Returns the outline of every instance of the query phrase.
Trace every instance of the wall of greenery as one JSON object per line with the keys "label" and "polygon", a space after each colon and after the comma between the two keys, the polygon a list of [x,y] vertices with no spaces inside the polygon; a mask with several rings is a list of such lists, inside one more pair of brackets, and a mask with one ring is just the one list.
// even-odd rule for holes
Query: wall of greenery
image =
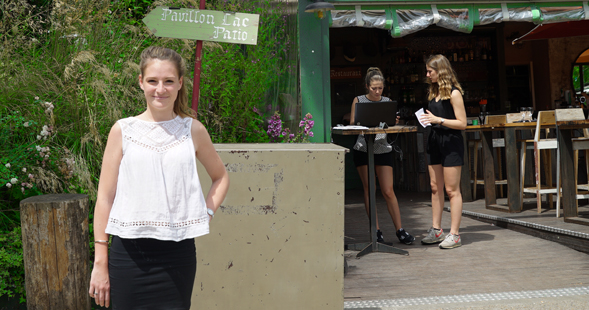
{"label": "wall of greenery", "polygon": [[[199,0],[152,1],[148,0],[13,0],[0,2],[0,144],[0,296],[21,297],[24,303],[24,277],[20,228],[19,201],[27,197],[41,194],[70,192],[89,194],[92,206],[95,199],[102,156],[109,130],[118,119],[139,114],[145,110],[143,94],[138,84],[139,56],[142,50],[152,44],[173,48],[184,56],[190,66],[194,65],[196,41],[155,37],[140,21],[151,9],[159,5],[183,7],[198,7]],[[204,42],[199,112],[197,117],[208,128],[214,143],[269,142],[268,121],[278,110],[290,131],[297,132],[302,115],[299,102],[296,2],[279,1],[259,0],[207,0],[207,9],[260,14],[258,46]],[[192,94],[192,66],[185,80]]]}

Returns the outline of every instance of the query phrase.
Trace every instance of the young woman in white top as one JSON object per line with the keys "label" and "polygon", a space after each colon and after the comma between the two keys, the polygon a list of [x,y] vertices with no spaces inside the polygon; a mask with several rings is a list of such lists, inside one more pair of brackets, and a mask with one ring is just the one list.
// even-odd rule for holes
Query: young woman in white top
{"label": "young woman in white top", "polygon": [[[140,115],[119,120],[110,131],[104,155],[94,216],[95,258],[90,284],[89,293],[98,305],[107,306],[112,302],[113,309],[189,309],[196,269],[196,254],[194,238],[209,233],[209,223],[225,197],[229,186],[229,178],[224,166],[214,147],[205,127],[193,117],[192,111],[188,107],[187,93],[183,81],[185,74],[185,62],[179,54],[172,50],[160,47],[149,47],[141,53],[139,84],[145,95],[147,110]],[[197,171],[195,157],[201,162],[212,180],[212,185],[206,197],[202,193]],[[109,235],[113,235],[109,258]]]}

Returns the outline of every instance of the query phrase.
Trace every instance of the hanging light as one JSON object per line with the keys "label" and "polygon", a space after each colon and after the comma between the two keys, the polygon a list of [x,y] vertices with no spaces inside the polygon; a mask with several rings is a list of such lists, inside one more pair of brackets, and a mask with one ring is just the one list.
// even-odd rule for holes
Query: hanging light
{"label": "hanging light", "polygon": [[321,19],[324,17],[324,13],[325,11],[334,10],[335,6],[332,4],[325,1],[319,0],[314,0],[314,3],[312,3],[306,6],[305,11],[305,12],[310,13],[314,13],[316,12],[318,17]]}

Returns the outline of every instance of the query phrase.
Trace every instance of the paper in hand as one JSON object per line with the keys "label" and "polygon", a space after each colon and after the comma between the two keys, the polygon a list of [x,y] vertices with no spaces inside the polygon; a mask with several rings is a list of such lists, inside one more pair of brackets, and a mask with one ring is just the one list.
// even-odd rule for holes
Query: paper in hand
{"label": "paper in hand", "polygon": [[424,128],[428,126],[431,126],[431,124],[425,124],[421,121],[420,117],[424,114],[425,114],[425,113],[423,108],[419,109],[419,110],[415,112],[415,114],[419,122]]}

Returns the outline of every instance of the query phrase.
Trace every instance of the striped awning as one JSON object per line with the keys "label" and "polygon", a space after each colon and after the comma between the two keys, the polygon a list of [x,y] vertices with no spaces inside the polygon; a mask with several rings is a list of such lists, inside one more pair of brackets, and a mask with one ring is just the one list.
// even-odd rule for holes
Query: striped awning
{"label": "striped awning", "polygon": [[359,27],[376,28],[390,30],[391,36],[396,37],[402,37],[434,25],[464,33],[470,33],[474,26],[511,21],[531,22],[539,25],[571,21],[589,20],[589,8],[588,1],[566,2],[466,2],[443,2],[429,3],[417,1],[413,3],[394,1],[356,1],[341,0],[329,2],[335,5],[336,9],[329,12],[330,27],[336,28],[343,27]]}

